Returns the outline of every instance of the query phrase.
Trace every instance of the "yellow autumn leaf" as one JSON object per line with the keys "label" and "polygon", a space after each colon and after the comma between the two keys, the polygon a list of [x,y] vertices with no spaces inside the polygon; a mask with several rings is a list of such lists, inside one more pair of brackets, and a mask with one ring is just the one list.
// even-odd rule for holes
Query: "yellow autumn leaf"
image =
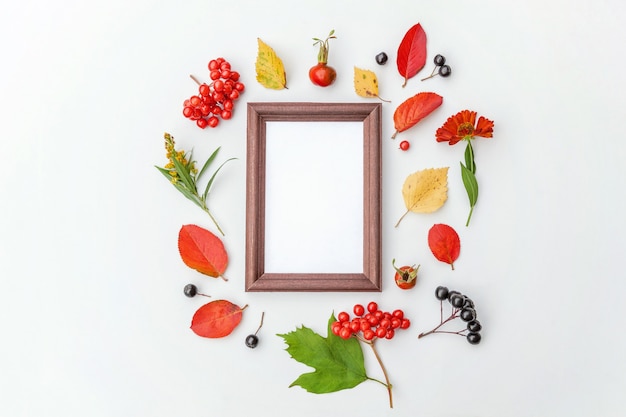
{"label": "yellow autumn leaf", "polygon": [[355,91],[359,96],[369,98],[378,97],[378,83],[376,75],[373,71],[361,69],[354,66],[354,85]]}
{"label": "yellow autumn leaf", "polygon": [[266,44],[258,37],[258,53],[256,63],[256,70],[257,80],[259,83],[267,88],[279,90],[286,88],[286,76],[282,60],[278,56],[272,48]]}
{"label": "yellow autumn leaf", "polygon": [[402,188],[402,193],[405,205],[407,210],[397,222],[396,228],[408,212],[423,213],[431,213],[441,208],[447,199],[447,181],[448,167],[442,168],[431,168],[415,172],[408,176],[405,181]]}

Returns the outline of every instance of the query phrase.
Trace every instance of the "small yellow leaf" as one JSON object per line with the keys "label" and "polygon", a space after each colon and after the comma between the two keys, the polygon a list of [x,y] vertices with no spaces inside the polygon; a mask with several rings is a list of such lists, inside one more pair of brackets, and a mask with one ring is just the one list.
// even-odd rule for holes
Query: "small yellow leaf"
{"label": "small yellow leaf", "polygon": [[369,98],[378,97],[378,83],[376,75],[373,71],[360,69],[361,68],[354,67],[354,85],[355,91],[359,96]]}
{"label": "small yellow leaf", "polygon": [[257,80],[259,83],[267,88],[279,90],[286,88],[286,76],[282,60],[277,55],[273,49],[258,38],[258,53],[256,63],[256,68]]}
{"label": "small yellow leaf", "polygon": [[407,177],[403,185],[402,192],[403,197],[407,211],[400,219],[396,225],[396,228],[401,221],[409,212],[422,213],[431,213],[441,208],[447,199],[447,181],[448,167],[442,168],[431,168],[415,172]]}

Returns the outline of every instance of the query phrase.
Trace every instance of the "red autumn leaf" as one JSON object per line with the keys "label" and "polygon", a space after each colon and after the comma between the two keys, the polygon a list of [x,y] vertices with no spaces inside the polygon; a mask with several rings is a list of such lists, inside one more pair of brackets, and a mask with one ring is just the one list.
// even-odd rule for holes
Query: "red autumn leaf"
{"label": "red autumn leaf", "polygon": [[180,230],[178,240],[178,247],[180,255],[184,263],[191,268],[196,270],[201,273],[213,277],[221,277],[225,279],[222,275],[226,269],[228,262],[228,255],[221,240],[215,235],[207,230],[195,225],[184,225]]}
{"label": "red autumn leaf", "polygon": [[420,23],[417,23],[407,31],[399,46],[397,54],[397,67],[399,72],[405,79],[403,87],[407,84],[408,79],[414,76],[424,67],[426,60],[426,35]]}
{"label": "red autumn leaf", "polygon": [[247,306],[247,305],[242,308],[226,300],[214,300],[200,307],[195,313],[192,319],[191,328],[198,336],[210,338],[220,338],[229,335],[235,329],[242,319],[242,312]]}
{"label": "red autumn leaf", "polygon": [[394,113],[394,124],[396,131],[391,138],[394,138],[400,132],[407,130],[416,124],[431,113],[442,104],[443,97],[435,93],[429,92],[421,92],[406,100],[398,106]]}
{"label": "red autumn leaf", "polygon": [[456,231],[451,227],[445,224],[435,224],[430,228],[428,235],[428,244],[433,254],[439,261],[450,264],[454,271],[454,261],[457,260],[460,253],[460,240]]}

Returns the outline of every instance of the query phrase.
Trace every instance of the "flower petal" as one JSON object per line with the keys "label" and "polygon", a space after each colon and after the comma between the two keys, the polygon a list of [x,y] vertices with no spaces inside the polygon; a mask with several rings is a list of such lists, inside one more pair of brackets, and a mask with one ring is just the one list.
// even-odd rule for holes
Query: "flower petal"
{"label": "flower petal", "polygon": [[493,136],[493,132],[494,122],[481,116],[480,117],[477,124],[475,130],[474,135],[486,138],[490,138]]}

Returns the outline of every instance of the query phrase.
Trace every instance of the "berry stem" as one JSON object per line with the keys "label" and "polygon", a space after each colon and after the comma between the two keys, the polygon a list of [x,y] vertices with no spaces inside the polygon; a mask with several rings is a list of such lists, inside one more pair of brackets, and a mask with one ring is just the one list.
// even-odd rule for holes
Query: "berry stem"
{"label": "berry stem", "polygon": [[389,402],[390,408],[394,408],[393,407],[392,386],[389,379],[386,369],[378,352],[373,341],[369,342],[365,342],[370,345],[379,364],[381,368],[386,382],[382,385],[385,385],[388,391],[389,397]]}
{"label": "berry stem", "polygon": [[436,75],[435,72],[437,70],[438,66],[435,66],[435,67],[431,73],[432,74],[420,80],[422,81],[426,80],[430,78],[432,78]]}
{"label": "berry stem", "polygon": [[439,330],[442,326],[448,322],[457,318],[459,314],[460,310],[458,309],[453,309],[451,314],[447,319],[443,320],[441,320],[440,324],[435,327],[431,330],[426,332],[424,332],[418,335],[418,339],[431,334],[438,333],[454,333],[459,334],[459,332],[455,332],[445,331]]}
{"label": "berry stem", "polygon": [[196,76],[190,74],[190,78],[199,85],[203,84],[195,77]]}

